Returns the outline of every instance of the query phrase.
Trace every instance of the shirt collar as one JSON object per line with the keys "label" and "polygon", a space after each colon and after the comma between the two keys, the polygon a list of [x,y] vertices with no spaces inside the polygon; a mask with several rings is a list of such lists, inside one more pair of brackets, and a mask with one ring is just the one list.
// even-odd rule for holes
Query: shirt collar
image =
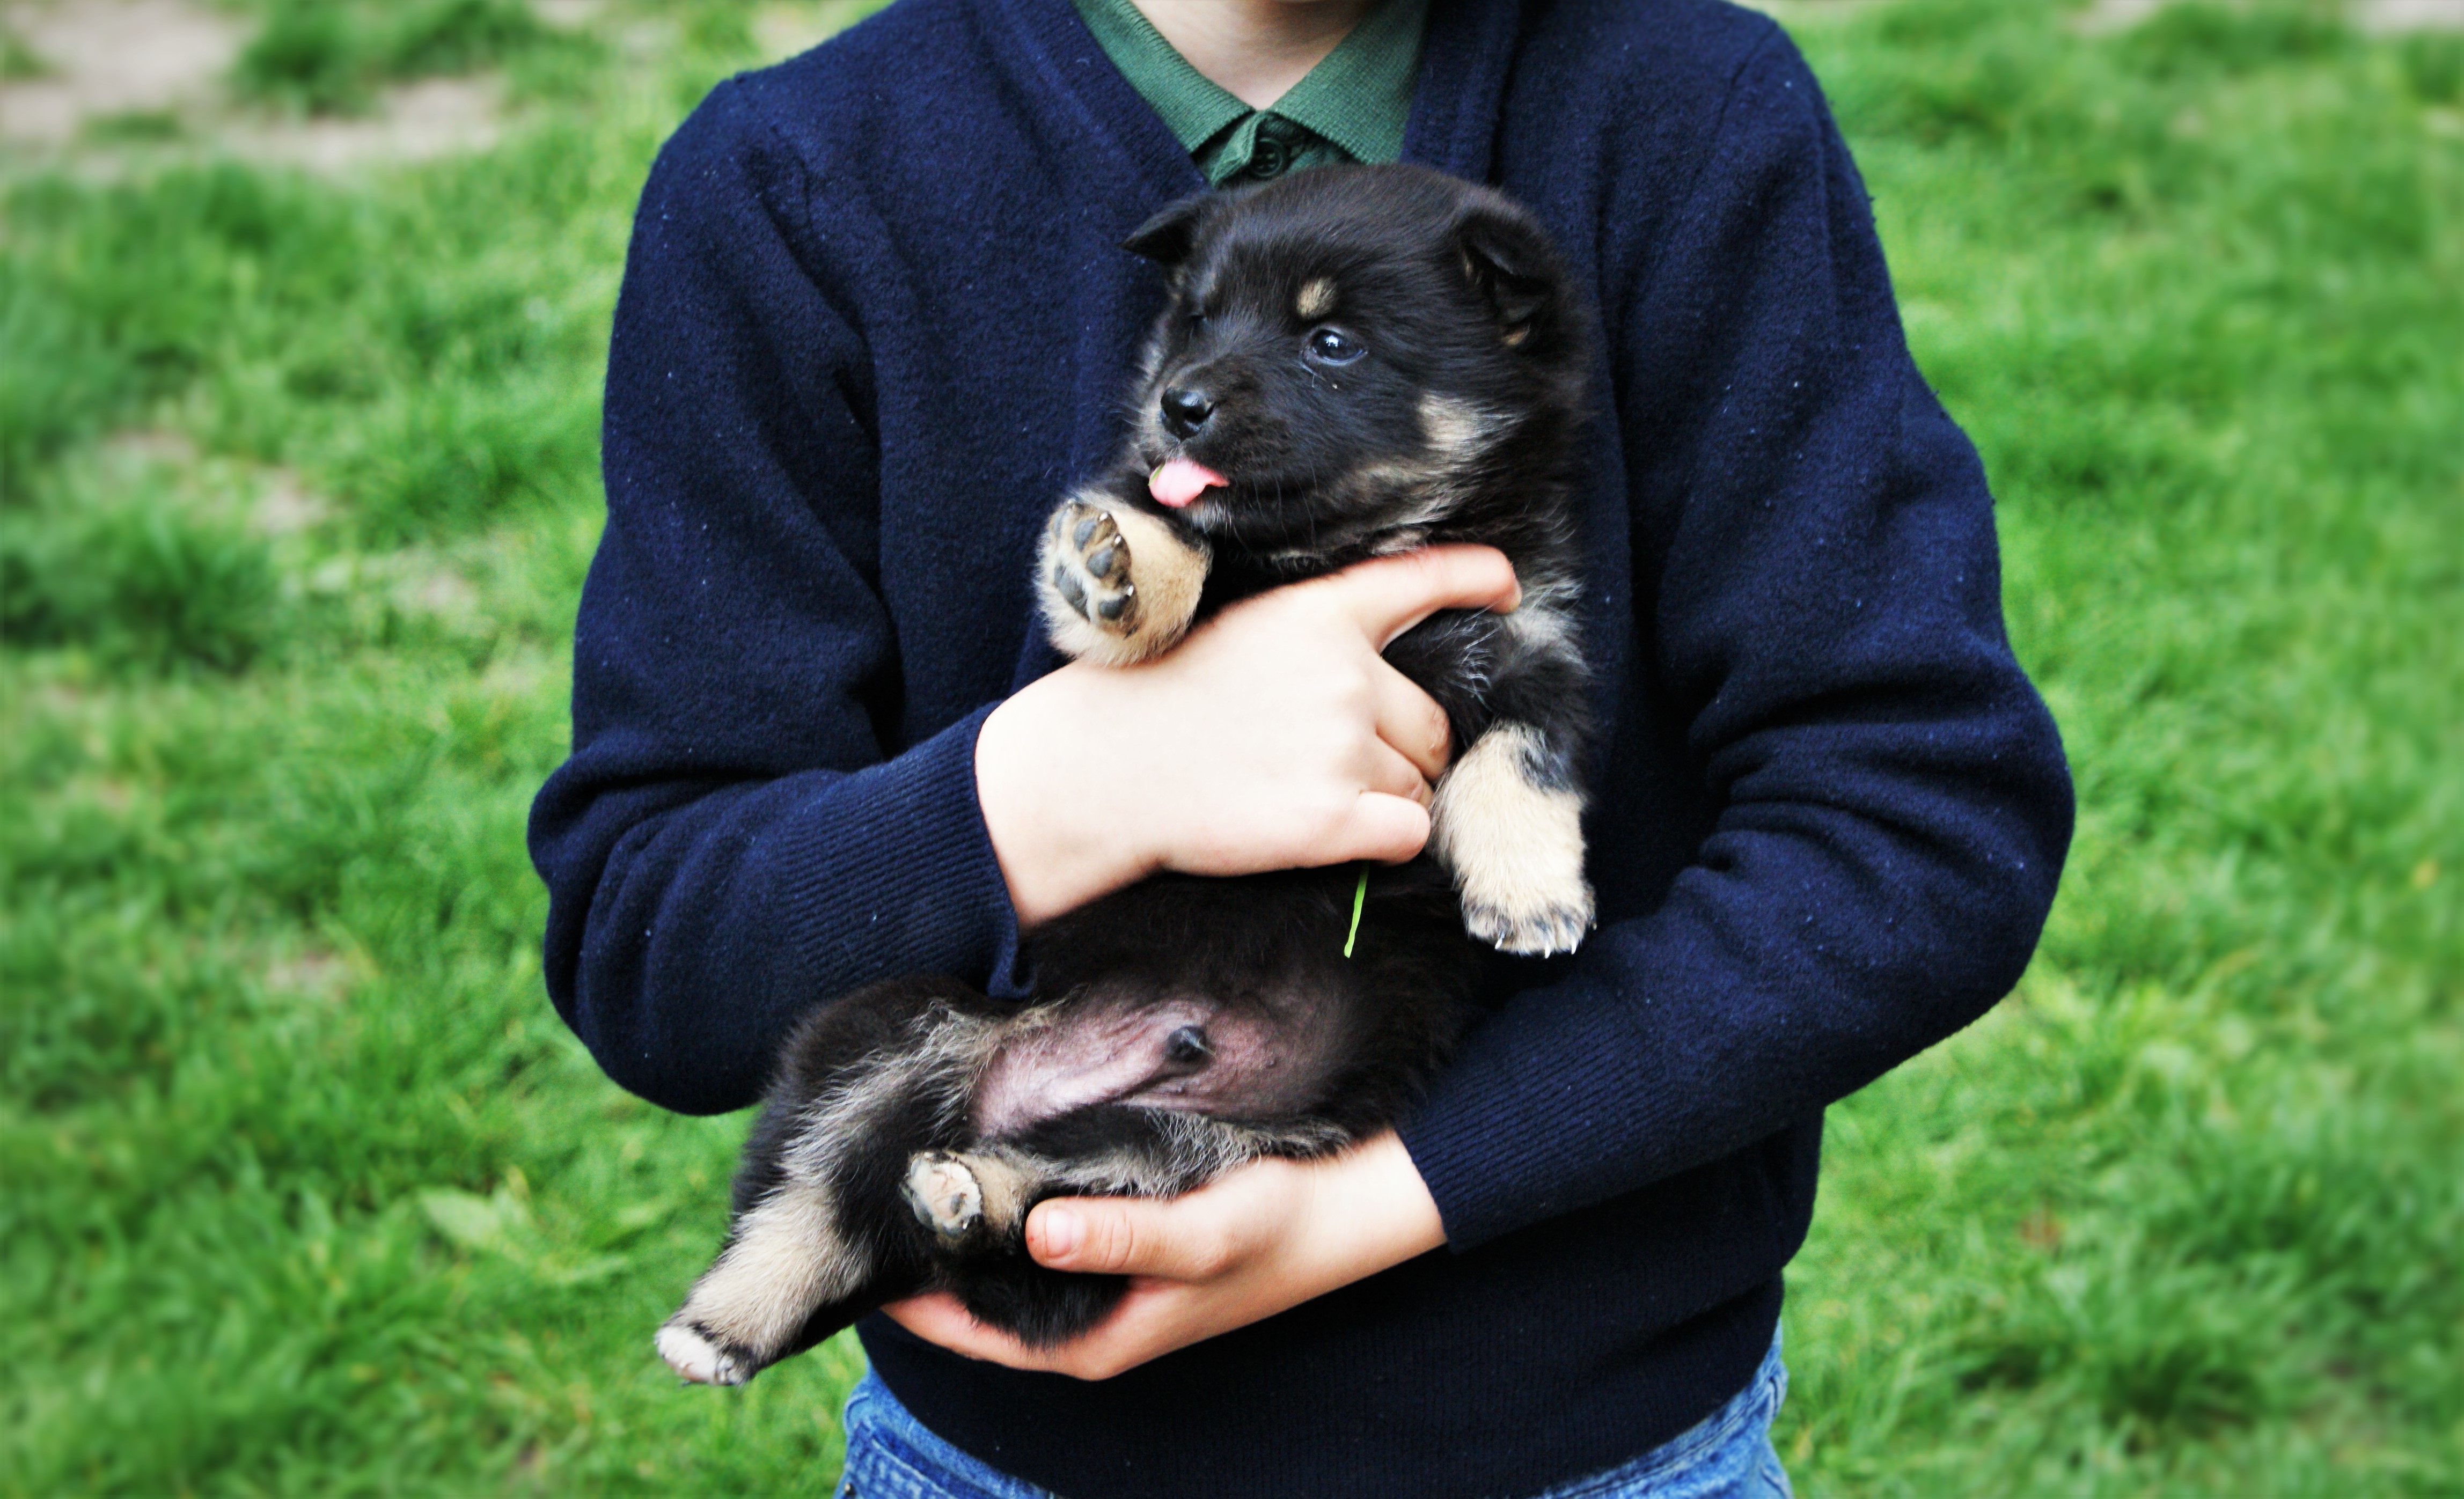
{"label": "shirt collar", "polygon": [[1155,29],[1131,0],[1078,0],[1077,10],[1099,43],[1187,150],[1193,152],[1218,133],[1251,112],[1248,105],[1197,70]]}
{"label": "shirt collar", "polygon": [[1428,0],[1388,0],[1373,9],[1331,52],[1271,105],[1271,111],[1303,126],[1365,164],[1398,160],[1414,91]]}

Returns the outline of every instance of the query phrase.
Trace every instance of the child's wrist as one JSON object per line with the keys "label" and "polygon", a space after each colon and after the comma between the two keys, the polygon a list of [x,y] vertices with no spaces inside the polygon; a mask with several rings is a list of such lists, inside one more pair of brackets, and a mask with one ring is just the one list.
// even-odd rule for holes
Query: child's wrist
{"label": "child's wrist", "polygon": [[1332,1223],[1348,1240],[1335,1256],[1348,1271],[1342,1283],[1391,1267],[1445,1244],[1443,1222],[1433,1197],[1398,1135],[1390,1129],[1369,1138],[1343,1155],[1331,1157],[1329,1165],[1345,1175],[1346,1210]]}
{"label": "child's wrist", "polygon": [[1098,748],[1076,743],[1078,725],[1103,719],[1097,705],[1078,702],[1084,684],[1067,668],[1028,686],[993,711],[978,735],[975,764],[979,805],[1022,928],[1029,929],[1159,869],[1162,860],[1140,841],[1152,820],[1122,805],[1113,787],[1080,794],[1071,782],[1099,761]]}

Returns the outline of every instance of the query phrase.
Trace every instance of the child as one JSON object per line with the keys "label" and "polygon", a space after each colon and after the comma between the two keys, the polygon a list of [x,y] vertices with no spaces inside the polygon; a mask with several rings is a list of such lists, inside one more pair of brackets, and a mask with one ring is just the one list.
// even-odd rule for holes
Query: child
{"label": "child", "polygon": [[805,1007],[886,975],[942,970],[1022,996],[1021,933],[1157,868],[1211,874],[1412,854],[1447,752],[1441,715],[1375,653],[1396,629],[1437,607],[1511,606],[1503,559],[1463,547],[1383,561],[1229,609],[1162,663],[1125,672],[1059,664],[1034,628],[1026,563],[1054,497],[1115,452],[1130,364],[1163,290],[1118,241],[1174,198],[1333,160],[1403,158],[1500,186],[1546,221],[1598,301],[1603,340],[1586,514],[1585,652],[1599,673],[1588,836],[1600,923],[1576,958],[1498,964],[1498,1005],[1406,1128],[1326,1163],[1263,1162],[1180,1201],[1045,1202],[1029,1228],[1045,1264],[1145,1276],[1118,1316],[1063,1350],[1025,1351],[926,1297],[861,1327],[874,1371],[849,1406],[849,1489],[957,1494],[1433,1496],[1589,1492],[1785,1492],[1770,1445],[1782,1270],[1810,1222],[1822,1107],[1976,1017],[2016,980],[2049,905],[2070,831],[2070,792],[2054,727],[2007,649],[1984,475],[1906,355],[1861,187],[1809,74],[1773,25],[1709,0],[906,0],[811,55],[717,89],[668,145],[644,195],[611,350],[605,444],[610,518],[576,626],[575,753],[539,797],[532,848],[552,893],[548,980],[560,1008],[617,1081],[668,1107],[710,1113],[752,1102],[781,1033]]}

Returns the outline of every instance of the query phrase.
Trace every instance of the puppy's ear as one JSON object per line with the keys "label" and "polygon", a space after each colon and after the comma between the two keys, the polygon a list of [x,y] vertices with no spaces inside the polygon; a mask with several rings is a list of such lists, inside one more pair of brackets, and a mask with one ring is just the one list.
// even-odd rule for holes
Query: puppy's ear
{"label": "puppy's ear", "polygon": [[1202,193],[1179,201],[1159,211],[1123,241],[1122,248],[1173,270],[1187,258],[1212,205],[1214,194]]}
{"label": "puppy's ear", "polygon": [[1561,275],[1553,253],[1538,226],[1524,212],[1502,202],[1476,202],[1465,209],[1454,227],[1454,240],[1464,273],[1496,318],[1509,344],[1521,344],[1551,307]]}

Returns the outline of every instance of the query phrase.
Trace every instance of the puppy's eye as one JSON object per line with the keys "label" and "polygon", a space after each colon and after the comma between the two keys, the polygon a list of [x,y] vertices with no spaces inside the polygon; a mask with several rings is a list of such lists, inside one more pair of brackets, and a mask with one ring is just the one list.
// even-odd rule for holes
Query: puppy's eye
{"label": "puppy's eye", "polygon": [[1308,335],[1307,349],[1309,356],[1319,363],[1334,365],[1348,364],[1360,359],[1366,352],[1365,346],[1332,327],[1319,327]]}

